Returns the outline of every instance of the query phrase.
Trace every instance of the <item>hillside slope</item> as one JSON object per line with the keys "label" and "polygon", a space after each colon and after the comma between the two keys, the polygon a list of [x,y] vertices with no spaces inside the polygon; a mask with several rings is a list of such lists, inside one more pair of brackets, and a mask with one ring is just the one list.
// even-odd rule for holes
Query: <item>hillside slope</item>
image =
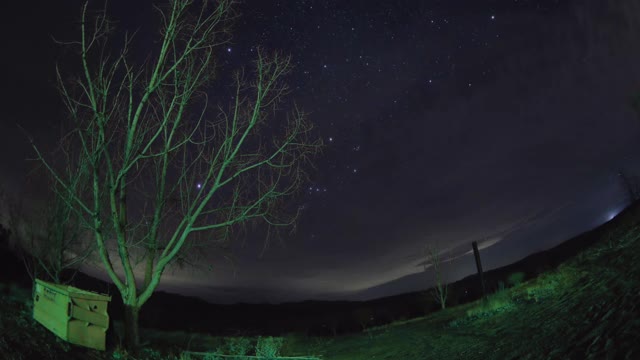
{"label": "hillside slope", "polygon": [[301,340],[297,345],[301,351],[323,354],[327,359],[345,360],[372,359],[553,359],[640,359],[640,267],[640,263],[636,257],[640,250],[640,229],[637,210],[626,213],[626,218],[619,219],[617,227],[608,226],[606,231],[599,231],[600,239],[593,245],[566,261],[557,268],[530,281],[491,296],[486,303],[480,301],[451,308],[410,322],[371,329],[363,334],[333,338],[312,343]]}

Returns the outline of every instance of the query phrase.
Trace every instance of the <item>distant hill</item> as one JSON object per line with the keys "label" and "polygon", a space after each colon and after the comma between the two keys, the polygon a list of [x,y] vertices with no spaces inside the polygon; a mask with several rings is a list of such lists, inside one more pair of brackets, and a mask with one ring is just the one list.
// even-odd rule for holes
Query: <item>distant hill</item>
{"label": "distant hill", "polygon": [[[327,335],[360,331],[361,325],[358,318],[364,312],[370,314],[370,325],[381,325],[392,321],[413,318],[438,309],[437,305],[425,291],[420,291],[366,301],[309,301],[279,304],[242,304],[224,305],[212,304],[200,299],[163,292],[155,293],[141,311],[140,320],[142,326],[166,330],[184,330],[206,332],[213,334],[253,333],[258,334],[276,334],[294,331],[310,334]],[[637,224],[640,217],[640,203],[635,203],[627,208],[611,221],[562,243],[550,249],[530,255],[515,263],[485,272],[486,287],[490,290],[497,288],[499,281],[505,282],[508,276],[515,272],[523,272],[528,279],[556,267],[564,261],[597,241],[603,233],[612,229]],[[122,303],[114,286],[81,273],[75,277],[74,286],[112,295],[109,314],[118,321],[122,313]],[[477,275],[471,275],[449,285],[449,300],[451,305],[465,303],[478,299],[481,295]],[[20,261],[4,248],[0,253],[0,282],[19,282],[29,287],[30,282]],[[406,277],[396,280],[397,282],[412,281]],[[384,284],[383,286],[396,286],[399,284]]]}

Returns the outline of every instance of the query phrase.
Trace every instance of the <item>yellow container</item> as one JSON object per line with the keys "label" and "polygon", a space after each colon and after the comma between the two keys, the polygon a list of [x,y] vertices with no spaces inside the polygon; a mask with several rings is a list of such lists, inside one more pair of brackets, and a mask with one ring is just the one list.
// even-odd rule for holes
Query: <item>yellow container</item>
{"label": "yellow container", "polygon": [[62,339],[71,343],[99,350],[105,350],[106,331],[109,325],[109,318],[107,310],[108,303],[112,297],[83,290],[70,286],[51,283],[36,279],[34,298],[34,307],[33,318]]}

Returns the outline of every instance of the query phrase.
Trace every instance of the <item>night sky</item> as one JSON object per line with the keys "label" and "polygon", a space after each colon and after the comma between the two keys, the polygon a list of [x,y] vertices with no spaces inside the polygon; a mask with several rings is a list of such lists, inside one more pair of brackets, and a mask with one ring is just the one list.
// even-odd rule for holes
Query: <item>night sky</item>
{"label": "night sky", "polygon": [[[306,110],[326,146],[301,197],[292,200],[304,207],[296,233],[262,251],[262,237],[257,233],[235,247],[235,265],[212,253],[210,263],[214,271],[182,270],[167,275],[161,288],[200,296],[212,301],[291,301],[307,299],[366,299],[425,289],[432,284],[431,274],[422,272],[421,251],[428,243],[449,251],[456,258],[449,267],[447,280],[455,280],[475,272],[473,257],[468,255],[472,241],[480,242],[485,270],[511,263],[529,254],[550,247],[608,220],[629,203],[618,175],[620,169],[640,174],[640,120],[632,106],[632,98],[640,93],[640,3],[633,0],[542,1],[416,0],[321,1],[317,0],[281,1],[247,0],[236,7],[241,16],[236,22],[233,41],[219,51],[223,86],[228,72],[251,63],[259,46],[292,54],[296,66],[289,80],[293,90],[291,97]],[[54,44],[51,38],[75,39],[74,21],[79,18],[81,1],[14,2],[2,5],[2,52],[3,90],[0,127],[0,181],[9,192],[35,194],[36,180],[27,177],[31,152],[22,127],[44,145],[56,142],[56,126],[65,118],[54,88],[54,62],[77,60]],[[124,29],[150,25],[154,15],[149,1],[110,1],[112,15]],[[220,101],[229,96],[220,85],[215,92]],[[153,42],[153,28],[140,33]]]}

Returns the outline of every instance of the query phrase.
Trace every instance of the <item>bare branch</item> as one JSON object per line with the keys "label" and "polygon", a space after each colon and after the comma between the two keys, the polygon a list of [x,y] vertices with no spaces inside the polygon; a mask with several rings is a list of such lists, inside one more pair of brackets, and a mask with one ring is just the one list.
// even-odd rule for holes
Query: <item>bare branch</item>
{"label": "bare branch", "polygon": [[[80,49],[81,75],[70,79],[63,78],[61,69],[55,69],[61,96],[69,116],[70,131],[64,136],[73,149],[62,152],[63,162],[86,177],[85,186],[76,189],[72,178],[58,168],[61,159],[46,156],[34,145],[37,156],[59,185],[67,204],[83,215],[83,225],[91,230],[98,255],[107,274],[116,285],[126,306],[138,310],[155,291],[165,270],[173,263],[192,263],[186,256],[202,249],[204,244],[220,246],[239,236],[248,223],[261,223],[270,230],[293,226],[300,211],[289,211],[285,201],[297,193],[306,178],[306,166],[323,144],[313,138],[312,126],[303,112],[286,100],[289,90],[285,80],[291,69],[291,57],[278,53],[269,54],[260,48],[252,71],[237,71],[231,104],[211,106],[208,91],[217,71],[216,52],[230,37],[230,22],[236,17],[231,0],[218,1],[215,6],[189,0],[172,0],[165,6],[155,6],[161,25],[159,39],[142,64],[130,55],[137,44],[135,37],[126,33],[116,49],[111,41],[115,33],[104,9],[92,18],[85,3],[82,9],[80,42],[64,43]],[[145,276],[140,280],[138,268],[143,263]]]}

